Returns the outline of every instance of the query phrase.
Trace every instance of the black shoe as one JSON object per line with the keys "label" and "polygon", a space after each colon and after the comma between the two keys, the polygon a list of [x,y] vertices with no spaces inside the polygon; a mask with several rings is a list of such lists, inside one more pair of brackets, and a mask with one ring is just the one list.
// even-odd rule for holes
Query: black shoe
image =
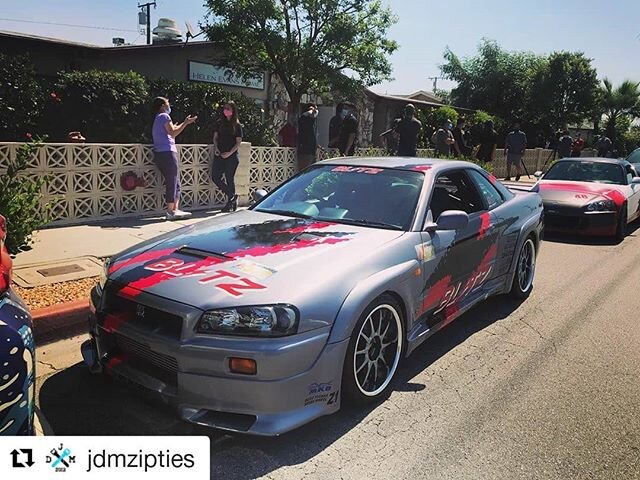
{"label": "black shoe", "polygon": [[515,178],[516,183],[518,180],[519,182],[519,180],[521,176],[518,174]]}
{"label": "black shoe", "polygon": [[511,181],[511,178],[510,177],[506,177],[505,176],[504,181]]}
{"label": "black shoe", "polygon": [[237,211],[237,201],[238,197],[239,196],[235,195],[231,197],[230,197],[227,202],[226,204],[221,211],[226,213],[227,212]]}

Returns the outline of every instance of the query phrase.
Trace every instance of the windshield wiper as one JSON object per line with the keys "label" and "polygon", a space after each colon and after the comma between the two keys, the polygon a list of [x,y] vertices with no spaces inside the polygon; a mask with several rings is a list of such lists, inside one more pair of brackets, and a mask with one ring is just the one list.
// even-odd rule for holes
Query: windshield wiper
{"label": "windshield wiper", "polygon": [[349,219],[342,218],[338,219],[326,219],[333,221],[337,223],[344,223],[354,225],[370,226],[374,227],[378,227],[396,230],[403,230],[403,226],[381,222],[380,222],[363,219]]}
{"label": "windshield wiper", "polygon": [[270,213],[278,215],[282,215],[289,216],[297,218],[310,219],[314,218],[313,216],[305,214],[298,212],[287,210],[280,210],[276,209],[274,210],[258,209],[254,210],[265,213]]}

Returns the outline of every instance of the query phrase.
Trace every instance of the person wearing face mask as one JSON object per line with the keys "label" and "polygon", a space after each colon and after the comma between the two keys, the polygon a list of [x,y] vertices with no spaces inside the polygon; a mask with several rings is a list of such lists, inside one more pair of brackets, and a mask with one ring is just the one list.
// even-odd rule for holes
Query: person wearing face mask
{"label": "person wearing face mask", "polygon": [[318,110],[315,104],[309,104],[300,116],[298,120],[298,154],[297,159],[298,167],[298,171],[305,169],[316,161],[317,141],[317,130],[316,121],[318,114]]}
{"label": "person wearing face mask", "polygon": [[223,116],[217,124],[215,128],[213,137],[214,155],[212,169],[212,177],[213,181],[218,188],[224,192],[227,198],[227,202],[221,211],[226,212],[236,211],[238,196],[235,189],[235,173],[239,164],[238,151],[242,141],[242,126],[239,121],[236,104],[232,101],[228,101],[224,103],[223,112]]}
{"label": "person wearing face mask", "polygon": [[340,114],[342,121],[339,137],[339,143],[338,147],[342,156],[350,156],[354,155],[357,141],[357,135],[358,121],[354,113],[355,105],[344,103],[343,108]]}
{"label": "person wearing face mask", "polygon": [[343,103],[341,102],[337,104],[335,114],[330,120],[329,125],[329,133],[328,148],[339,148],[339,138],[342,121],[341,113],[343,109]]}
{"label": "person wearing face mask", "polygon": [[422,127],[422,123],[415,118],[415,107],[411,104],[407,104],[404,108],[403,117],[396,122],[393,130],[398,137],[398,142],[397,155],[402,156],[415,157],[417,154],[417,145]]}
{"label": "person wearing face mask", "polygon": [[447,157],[451,155],[451,150],[452,146],[455,142],[452,132],[453,126],[452,121],[448,119],[444,121],[442,126],[432,136],[431,140],[435,147],[435,155],[438,157]]}
{"label": "person wearing face mask", "polygon": [[197,116],[188,116],[181,124],[174,124],[170,116],[171,110],[169,99],[162,97],[158,97],[153,100],[153,109],[155,113],[155,117],[152,128],[152,133],[154,148],[154,162],[160,171],[164,179],[166,187],[165,197],[166,203],[166,220],[173,220],[190,217],[191,213],[179,210],[179,198],[181,189],[178,168],[178,157],[175,138],[183,132],[186,127],[197,120]]}
{"label": "person wearing face mask", "polygon": [[526,150],[527,142],[526,134],[520,130],[520,121],[514,121],[513,130],[507,136],[505,142],[505,151],[507,155],[507,175],[505,179],[508,182],[511,178],[511,169],[514,165],[516,169],[516,174],[515,181],[519,181],[521,175],[520,172],[520,166],[522,162],[522,159]]}

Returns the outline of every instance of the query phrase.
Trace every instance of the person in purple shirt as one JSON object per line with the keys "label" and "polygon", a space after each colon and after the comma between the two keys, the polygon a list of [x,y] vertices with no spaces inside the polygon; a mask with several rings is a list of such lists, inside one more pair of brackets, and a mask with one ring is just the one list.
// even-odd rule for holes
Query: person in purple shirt
{"label": "person in purple shirt", "polygon": [[169,99],[162,97],[156,97],[153,101],[153,108],[156,115],[153,123],[152,132],[154,148],[154,162],[161,172],[165,181],[166,189],[165,197],[166,203],[166,220],[172,220],[190,217],[191,213],[179,210],[180,182],[179,178],[177,149],[175,143],[175,138],[183,132],[186,127],[197,120],[197,116],[188,115],[182,123],[174,124],[170,116],[171,110]]}

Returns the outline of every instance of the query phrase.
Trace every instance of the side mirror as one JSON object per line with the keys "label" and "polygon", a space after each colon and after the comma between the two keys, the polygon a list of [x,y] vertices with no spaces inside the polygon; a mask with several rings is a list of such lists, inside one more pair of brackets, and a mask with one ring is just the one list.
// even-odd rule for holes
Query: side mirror
{"label": "side mirror", "polygon": [[540,179],[542,177],[543,173],[542,171],[537,171],[534,173],[534,177],[538,179]]}
{"label": "side mirror", "polygon": [[436,231],[459,230],[466,228],[469,222],[469,217],[467,213],[459,210],[449,210],[440,214],[436,222],[425,225],[425,231]]}
{"label": "side mirror", "polygon": [[640,177],[633,177],[631,183],[633,185],[640,184]]}
{"label": "side mirror", "polygon": [[262,189],[259,189],[255,191],[254,192],[252,196],[253,196],[253,201],[256,203],[263,199],[263,198],[267,196],[268,192],[266,190]]}

